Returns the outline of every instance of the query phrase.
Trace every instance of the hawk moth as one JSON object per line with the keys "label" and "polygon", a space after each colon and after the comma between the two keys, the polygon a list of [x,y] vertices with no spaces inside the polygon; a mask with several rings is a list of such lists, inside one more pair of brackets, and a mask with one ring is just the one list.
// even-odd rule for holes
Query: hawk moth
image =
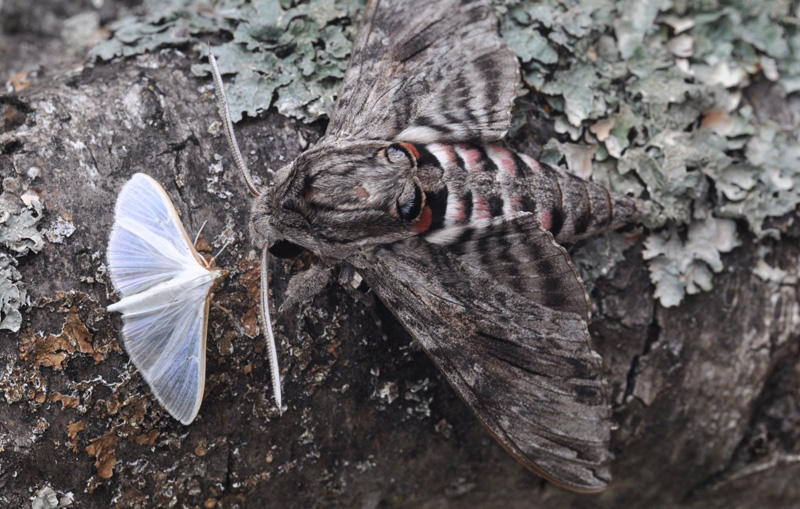
{"label": "hawk moth", "polygon": [[[337,272],[357,273],[423,347],[456,391],[500,444],[528,468],[552,482],[579,492],[603,491],[609,482],[610,407],[600,357],[593,351],[587,327],[590,312],[587,293],[562,243],[572,242],[639,219],[647,210],[641,201],[611,194],[604,188],[490,143],[505,137],[519,77],[517,57],[500,41],[490,0],[369,0],[354,46],[351,60],[326,133],[318,143],[274,174],[273,182],[260,189],[247,169],[236,142],[214,54],[209,53],[226,134],[237,164],[255,197],[251,213],[252,240],[262,250],[261,319],[270,334],[267,285],[269,253],[285,258],[309,250],[318,262],[291,279],[281,309],[305,300],[319,292]],[[281,386],[273,354],[273,379],[277,395]]]}

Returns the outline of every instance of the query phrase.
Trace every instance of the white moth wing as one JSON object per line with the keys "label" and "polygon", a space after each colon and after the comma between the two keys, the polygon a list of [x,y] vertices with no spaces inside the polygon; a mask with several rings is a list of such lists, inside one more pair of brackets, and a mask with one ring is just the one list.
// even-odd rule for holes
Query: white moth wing
{"label": "white moth wing", "polygon": [[123,329],[124,345],[132,361],[150,387],[156,398],[169,413],[184,424],[189,424],[196,417],[203,396],[205,375],[206,329],[210,291],[216,279],[222,276],[222,271],[209,269],[191,243],[167,194],[155,180],[143,174],[135,174],[122,190],[117,202],[115,220],[108,246],[109,269],[115,288],[124,298],[109,307],[109,311],[120,311],[123,315]]}
{"label": "white moth wing", "polygon": [[138,293],[158,283],[166,281],[176,276],[188,267],[198,266],[205,263],[194,248],[169,197],[157,181],[146,175],[137,172],[123,188],[118,198],[115,211],[115,221],[110,238],[107,255],[112,279],[115,288],[121,295],[126,296]]}
{"label": "white moth wing", "polygon": [[200,278],[188,278],[183,281],[172,281],[137,296],[123,299],[117,305],[123,313],[123,329],[124,345],[132,361],[150,387],[155,397],[170,414],[184,424],[190,424],[198,414],[204,391],[207,313],[209,292],[215,279],[211,272],[206,271],[207,276]]}

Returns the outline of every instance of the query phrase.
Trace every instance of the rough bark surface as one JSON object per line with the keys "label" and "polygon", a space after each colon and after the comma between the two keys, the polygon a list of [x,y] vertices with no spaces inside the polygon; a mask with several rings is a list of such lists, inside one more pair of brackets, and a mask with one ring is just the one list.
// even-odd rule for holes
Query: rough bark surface
{"label": "rough bark surface", "polygon": [[[175,51],[84,67],[80,54],[60,43],[58,19],[86,7],[77,2],[65,2],[62,13],[10,12],[0,33],[0,67],[3,77],[27,69],[33,82],[25,90],[0,96],[0,173],[5,193],[37,192],[46,206],[45,227],[60,216],[75,225],[75,234],[19,261],[32,298],[20,332],[0,335],[0,507],[29,507],[34,493],[49,486],[62,498],[68,493],[78,507],[265,507],[395,507],[800,507],[800,310],[797,286],[772,286],[752,274],[757,246],[748,241],[725,258],[726,271],[714,277],[714,291],[690,297],[679,308],[665,309],[655,304],[640,246],[633,247],[611,275],[594,287],[592,329],[613,390],[616,430],[613,437],[613,485],[601,495],[576,495],[540,480],[515,461],[491,437],[443,379],[431,361],[379,303],[374,313],[333,284],[314,301],[276,317],[287,410],[280,416],[272,403],[269,368],[255,319],[258,263],[248,239],[249,195],[226,155],[223,172],[216,154],[227,154],[224,138],[208,129],[216,119],[211,84],[191,76],[189,55]],[[161,411],[119,345],[120,318],[104,312],[113,292],[103,264],[116,194],[133,172],[148,172],[167,188],[191,233],[208,221],[203,234],[208,241],[228,236],[235,240],[218,261],[231,272],[211,309],[206,394],[198,419],[186,428]],[[240,141],[253,169],[279,168],[322,134],[325,125],[307,125],[270,113],[237,126]],[[770,241],[772,265],[797,273],[800,230],[791,216],[783,221],[784,241]],[[307,259],[275,266],[274,294],[279,303],[289,276],[314,261]],[[785,98],[758,88],[764,114],[786,115]],[[529,137],[510,142],[533,156],[543,129],[532,121]],[[33,166],[42,172],[33,180],[27,171]]]}

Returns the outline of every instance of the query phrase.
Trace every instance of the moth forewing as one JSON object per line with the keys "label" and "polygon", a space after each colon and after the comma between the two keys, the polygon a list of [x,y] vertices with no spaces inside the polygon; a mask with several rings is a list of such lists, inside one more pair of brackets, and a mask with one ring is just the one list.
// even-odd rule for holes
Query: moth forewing
{"label": "moth forewing", "polygon": [[198,414],[204,392],[207,319],[212,288],[228,272],[213,267],[196,251],[178,216],[177,211],[165,191],[154,179],[140,173],[134,175],[121,191],[116,205],[114,225],[110,236],[107,254],[112,282],[123,299],[107,308],[112,312],[117,311],[123,314],[123,345],[158,401],[175,418],[184,424],[190,424]]}
{"label": "moth forewing", "polygon": [[595,492],[604,490],[610,480],[609,462],[610,410],[606,386],[602,377],[602,360],[593,350],[585,321],[575,313],[548,309],[526,299],[443,248],[415,239],[404,243],[403,249],[381,249],[368,258],[353,260],[365,280],[403,325],[420,343],[456,391],[503,447],[528,468],[551,481],[577,491]]}
{"label": "moth forewing", "polygon": [[428,143],[439,141],[495,141],[505,136],[510,124],[510,111],[515,97],[519,75],[517,58],[500,39],[491,2],[483,0],[471,1],[441,0],[374,0],[367,3],[346,74],[325,137],[332,139],[378,139]]}

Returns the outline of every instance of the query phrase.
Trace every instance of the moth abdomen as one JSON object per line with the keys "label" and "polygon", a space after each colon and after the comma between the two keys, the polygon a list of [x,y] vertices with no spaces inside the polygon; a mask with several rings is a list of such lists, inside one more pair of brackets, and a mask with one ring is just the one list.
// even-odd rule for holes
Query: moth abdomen
{"label": "moth abdomen", "polygon": [[427,203],[430,208],[431,220],[421,232],[439,243],[448,243],[446,229],[502,216],[510,216],[520,212],[534,212],[544,228],[550,231],[559,243],[572,242],[639,220],[641,213],[635,199],[610,194],[604,187],[536,161],[531,157],[491,145],[434,143],[416,146],[419,155],[420,178],[426,191]]}

